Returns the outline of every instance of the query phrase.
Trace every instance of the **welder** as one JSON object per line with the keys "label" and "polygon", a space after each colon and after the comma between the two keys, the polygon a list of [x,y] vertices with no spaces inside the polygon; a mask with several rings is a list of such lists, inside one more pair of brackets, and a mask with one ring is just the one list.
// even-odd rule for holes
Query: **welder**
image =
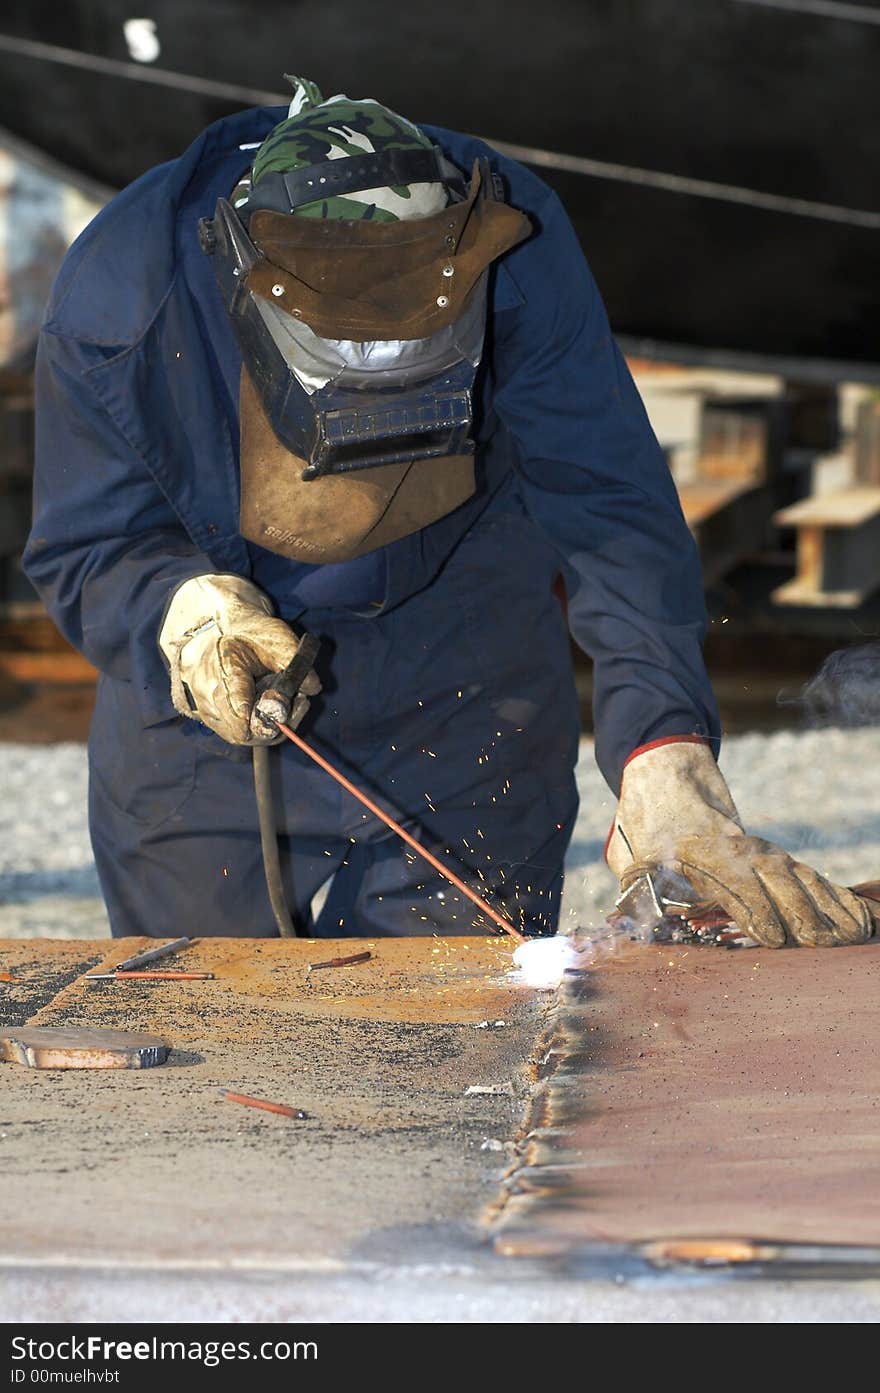
{"label": "welder", "polygon": [[[596,758],[618,802],[607,858],[625,886],[655,864],[672,866],[763,944],[858,942],[872,932],[864,903],[768,843],[746,836],[716,762],[720,725],[700,650],[706,622],[698,560],[664,459],[611,332],[599,293],[558,197],[531,172],[472,137],[412,123],[373,100],[325,99],[311,81],[294,78],[291,107],[250,109],[210,126],[180,158],[148,172],[108,204],[72,248],[54,287],[38,349],[35,514],[24,566],[61,630],[100,670],[90,741],[90,832],[114,934],[274,935],[249,759],[278,733],[253,718],[261,681],[291,663],[305,634],[321,644],[295,698],[291,721],[438,854],[466,871],[474,887],[525,934],[553,933],[577,802],[578,710],[568,633],[594,658]],[[270,766],[283,887],[300,930],[319,936],[471,933],[485,927],[467,903],[289,742],[272,749]],[[563,579],[566,613],[553,588]]]}

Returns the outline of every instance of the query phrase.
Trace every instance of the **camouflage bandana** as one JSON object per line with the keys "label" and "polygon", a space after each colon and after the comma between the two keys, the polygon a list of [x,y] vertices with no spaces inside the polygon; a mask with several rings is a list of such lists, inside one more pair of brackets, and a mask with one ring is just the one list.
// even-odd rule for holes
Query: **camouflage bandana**
{"label": "camouflage bandana", "polygon": [[[325,101],[315,83],[285,74],[295,90],[288,117],[275,127],[256,152],[251,172],[251,186],[256,186],[264,175],[271,172],[284,173],[333,159],[390,149],[431,148],[431,141],[410,122],[372,99],[354,100],[340,94]],[[345,196],[334,196],[297,207],[296,217],[390,221],[431,216],[446,206],[448,198],[444,184],[436,182],[364,190]],[[233,196],[234,207],[244,205],[247,187],[240,184]]]}

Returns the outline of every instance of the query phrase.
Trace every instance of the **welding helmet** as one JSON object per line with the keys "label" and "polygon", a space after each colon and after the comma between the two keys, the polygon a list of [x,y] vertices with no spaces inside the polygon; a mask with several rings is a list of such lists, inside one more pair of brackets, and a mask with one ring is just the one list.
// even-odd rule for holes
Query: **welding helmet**
{"label": "welding helmet", "polygon": [[259,147],[249,175],[199,228],[202,248],[211,255],[217,282],[241,348],[241,532],[247,539],[292,559],[317,562],[349,560],[420,529],[462,504],[474,492],[473,384],[484,341],[489,265],[531,231],[528,219],[505,203],[485,161],[476,161],[467,179],[416,127],[377,103],[338,97],[323,103],[314,85],[294,78],[298,88],[289,115]]}

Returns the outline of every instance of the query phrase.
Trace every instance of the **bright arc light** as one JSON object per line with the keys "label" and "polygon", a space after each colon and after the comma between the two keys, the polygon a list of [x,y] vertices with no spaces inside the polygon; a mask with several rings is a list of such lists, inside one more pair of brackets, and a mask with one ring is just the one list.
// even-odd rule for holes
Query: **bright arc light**
{"label": "bright arc light", "polygon": [[550,937],[533,938],[517,947],[513,955],[513,962],[519,972],[519,978],[525,985],[533,987],[554,987],[558,985],[565,970],[577,965],[578,956],[567,936],[557,935]]}

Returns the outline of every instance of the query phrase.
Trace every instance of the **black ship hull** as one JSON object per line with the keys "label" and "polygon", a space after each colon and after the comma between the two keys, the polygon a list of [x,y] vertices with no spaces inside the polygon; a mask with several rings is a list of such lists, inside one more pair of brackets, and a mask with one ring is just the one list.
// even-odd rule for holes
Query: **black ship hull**
{"label": "black ship hull", "polygon": [[791,376],[880,380],[880,287],[875,269],[880,238],[880,182],[877,178],[880,5],[819,0],[575,0],[452,3],[428,10],[384,0],[365,5],[333,0],[152,0],[152,25],[129,21],[131,7],[116,0],[7,0],[0,26],[0,125],[82,174],[116,189],[183,149],[204,125],[237,109],[284,99],[283,70],[309,75],[330,92],[374,96],[417,120],[474,132],[529,163],[563,196],[607,302],[614,329],[631,352],[780,370]]}

